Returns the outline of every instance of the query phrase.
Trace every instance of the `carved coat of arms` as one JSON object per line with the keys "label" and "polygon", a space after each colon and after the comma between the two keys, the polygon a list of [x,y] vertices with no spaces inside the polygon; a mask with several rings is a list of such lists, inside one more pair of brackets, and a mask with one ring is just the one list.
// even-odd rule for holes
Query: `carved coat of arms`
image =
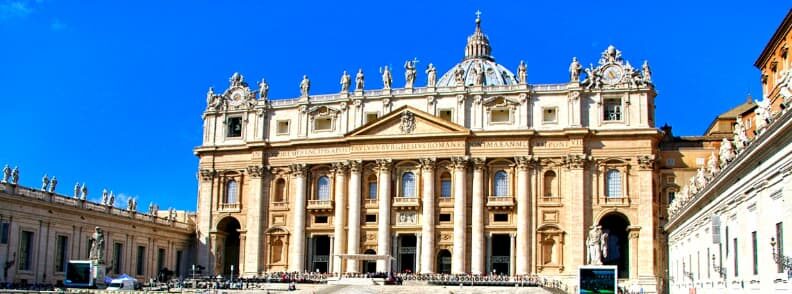
{"label": "carved coat of arms", "polygon": [[400,128],[402,133],[406,134],[411,133],[414,131],[415,127],[415,118],[413,113],[409,111],[406,111],[402,114],[401,119]]}

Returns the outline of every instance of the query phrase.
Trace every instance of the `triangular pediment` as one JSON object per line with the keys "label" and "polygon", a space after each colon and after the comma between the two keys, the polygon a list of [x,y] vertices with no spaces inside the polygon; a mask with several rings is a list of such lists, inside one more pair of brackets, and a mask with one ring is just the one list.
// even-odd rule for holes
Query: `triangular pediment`
{"label": "triangular pediment", "polygon": [[370,122],[348,133],[346,137],[352,139],[380,138],[397,137],[401,138],[406,137],[458,136],[465,136],[471,133],[468,129],[425,112],[409,106],[403,106],[395,110],[376,120]]}

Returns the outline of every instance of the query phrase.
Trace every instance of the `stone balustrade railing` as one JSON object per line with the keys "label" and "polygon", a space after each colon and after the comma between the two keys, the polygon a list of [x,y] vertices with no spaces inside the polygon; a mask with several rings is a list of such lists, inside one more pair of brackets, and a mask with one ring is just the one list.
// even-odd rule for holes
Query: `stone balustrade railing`
{"label": "stone balustrade railing", "polygon": [[106,213],[113,216],[122,217],[142,221],[151,222],[167,226],[171,226],[182,229],[189,229],[190,225],[187,220],[187,214],[182,214],[181,219],[171,220],[161,217],[151,215],[147,213],[129,210],[81,199],[70,197],[52,192],[44,191],[8,183],[0,184],[0,191],[4,192],[8,194],[25,198],[34,201],[41,201],[64,206],[102,213]]}
{"label": "stone balustrade railing", "polygon": [[[416,87],[414,88],[394,88],[390,89],[358,90],[346,93],[309,95],[308,100],[312,102],[328,102],[345,100],[360,95],[372,97],[383,96],[391,96],[410,95],[432,93],[444,93],[464,91],[465,87]],[[529,90],[536,92],[561,91],[567,90],[569,84],[537,84],[529,85],[518,84],[514,85],[496,85],[490,86],[466,87],[472,89],[496,92],[500,91]],[[273,99],[269,100],[270,105],[274,107],[278,107],[295,105],[299,103],[300,98],[285,98],[283,99]]]}
{"label": "stone balustrade railing", "polygon": [[331,200],[308,200],[307,208],[310,209],[319,209],[332,208],[333,204]]}
{"label": "stone balustrade railing", "polygon": [[419,199],[416,197],[394,197],[393,200],[393,205],[396,206],[418,206],[419,204]]}

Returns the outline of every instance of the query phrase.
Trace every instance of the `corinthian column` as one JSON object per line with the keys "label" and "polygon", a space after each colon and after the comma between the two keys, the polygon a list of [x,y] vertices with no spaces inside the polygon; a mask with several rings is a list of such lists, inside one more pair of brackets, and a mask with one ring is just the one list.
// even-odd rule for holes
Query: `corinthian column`
{"label": "corinthian column", "polygon": [[483,176],[485,159],[481,158],[474,158],[473,161],[474,168],[473,172],[472,195],[472,219],[471,254],[471,274],[483,274],[485,269],[484,263],[485,259],[484,248],[484,193],[483,189],[484,175]]}
{"label": "corinthian column", "polygon": [[435,234],[435,194],[434,187],[435,179],[434,177],[435,159],[421,159],[422,181],[422,220],[422,230],[420,262],[420,273],[434,273],[434,262],[433,255],[435,244],[434,238]]}
{"label": "corinthian column", "polygon": [[466,168],[468,159],[465,157],[454,157],[452,159],[454,178],[454,197],[453,238],[452,267],[452,274],[458,274],[465,273],[466,241]]}
{"label": "corinthian column", "polygon": [[306,181],[307,165],[303,164],[295,164],[290,166],[291,171],[295,182],[295,189],[293,211],[293,217],[292,222],[293,226],[289,244],[289,262],[288,267],[290,271],[302,272],[305,268],[304,260],[305,244],[305,222],[306,200]]}
{"label": "corinthian column", "polygon": [[340,256],[344,251],[344,234],[345,236],[344,224],[346,217],[346,179],[345,175],[347,166],[346,163],[334,163],[333,167],[335,174],[335,179],[334,183],[335,189],[335,198],[334,213],[335,213],[333,222],[334,226],[334,240],[332,256],[333,262],[332,272],[341,274],[342,268],[342,259]]}
{"label": "corinthian column", "polygon": [[[390,215],[391,203],[391,186],[391,170],[392,161],[389,159],[381,159],[377,161],[377,168],[379,172],[378,179],[378,186],[379,190],[378,197],[378,208],[379,212],[378,217],[378,246],[377,255],[391,255]],[[377,272],[386,272],[390,270],[390,260],[377,260]]]}
{"label": "corinthian column", "polygon": [[516,275],[524,275],[528,274],[529,268],[529,212],[530,209],[528,185],[528,171],[530,167],[530,158],[526,157],[518,157],[514,159],[517,163],[517,186],[516,184],[517,220],[516,247]]}
{"label": "corinthian column", "polygon": [[[361,161],[351,161],[349,165],[350,170],[350,174],[348,190],[349,196],[348,230],[347,247],[347,254],[358,254],[360,235],[360,230],[361,184]],[[347,266],[346,271],[352,273],[359,272],[358,267],[359,262],[356,260],[347,260]]]}

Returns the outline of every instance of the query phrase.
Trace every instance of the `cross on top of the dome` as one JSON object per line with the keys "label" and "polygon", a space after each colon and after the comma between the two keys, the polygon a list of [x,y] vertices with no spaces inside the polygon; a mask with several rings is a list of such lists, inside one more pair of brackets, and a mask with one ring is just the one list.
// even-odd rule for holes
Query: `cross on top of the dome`
{"label": "cross on top of the dome", "polygon": [[476,58],[480,58],[494,61],[494,59],[491,55],[491,48],[487,36],[482,33],[481,28],[481,12],[477,10],[476,15],[476,28],[474,33],[468,37],[465,52],[465,60],[470,59]]}

